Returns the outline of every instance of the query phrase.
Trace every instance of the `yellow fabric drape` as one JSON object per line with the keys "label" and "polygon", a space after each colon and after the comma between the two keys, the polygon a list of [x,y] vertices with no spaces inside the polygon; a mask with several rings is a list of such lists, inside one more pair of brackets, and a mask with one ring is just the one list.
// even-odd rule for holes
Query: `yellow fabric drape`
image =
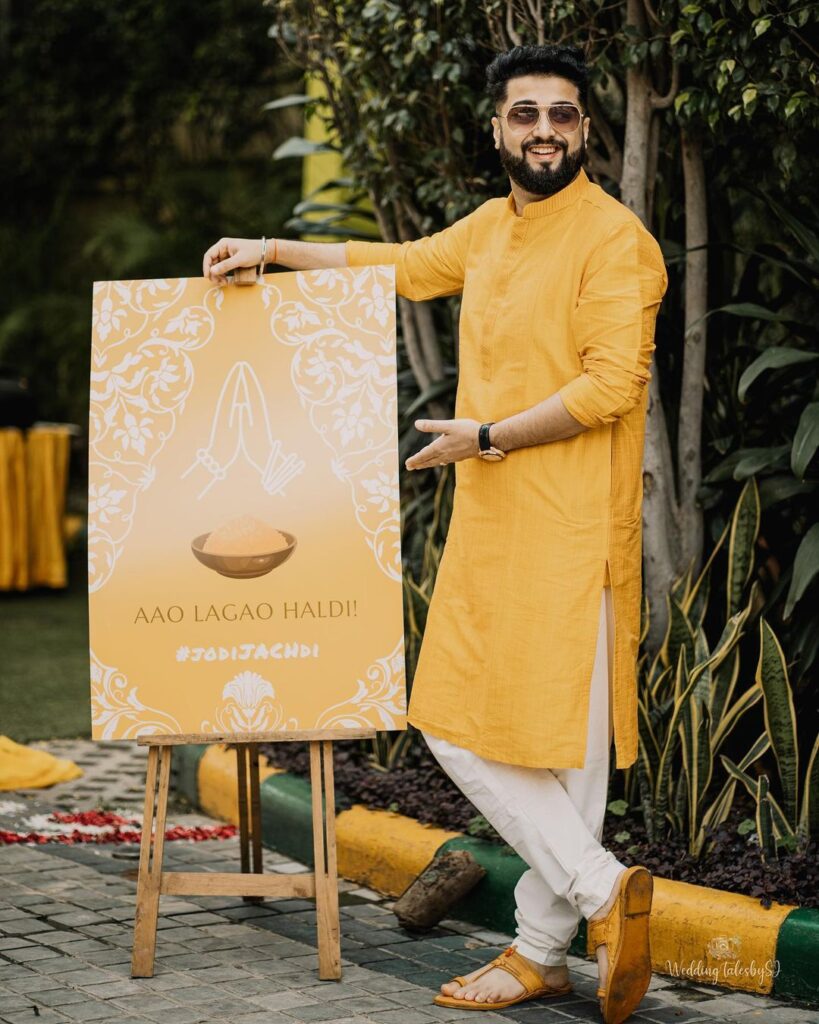
{"label": "yellow fabric drape", "polygon": [[34,788],[41,788],[82,777],[83,771],[74,762],[56,757],[47,752],[16,743],[8,737],[0,735],[0,791]]}
{"label": "yellow fabric drape", "polygon": [[0,428],[0,590],[23,590],[41,585],[56,588],[67,586],[67,573],[63,524],[67,483],[70,435],[67,428],[55,427],[31,428],[27,435],[17,428]]}
{"label": "yellow fabric drape", "polygon": [[29,498],[29,560],[30,586],[66,587],[67,579],[64,534],[64,519],[68,469],[69,445],[70,438],[67,430],[58,428],[33,428],[29,433],[27,441],[28,492]]}
{"label": "yellow fabric drape", "polygon": [[14,428],[0,429],[0,590],[23,590],[29,586],[28,555],[28,531],[25,444],[22,432]]}

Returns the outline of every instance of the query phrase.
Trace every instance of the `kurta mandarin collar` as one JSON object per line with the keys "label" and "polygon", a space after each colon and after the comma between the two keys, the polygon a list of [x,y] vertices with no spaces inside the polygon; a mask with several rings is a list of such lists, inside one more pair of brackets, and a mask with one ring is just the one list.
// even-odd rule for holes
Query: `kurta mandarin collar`
{"label": "kurta mandarin collar", "polygon": [[524,208],[522,214],[518,214],[514,194],[510,192],[507,198],[507,208],[513,216],[530,219],[539,218],[552,214],[573,204],[585,193],[591,183],[585,170],[581,167],[579,172],[572,182],[556,193],[541,200],[528,203]]}

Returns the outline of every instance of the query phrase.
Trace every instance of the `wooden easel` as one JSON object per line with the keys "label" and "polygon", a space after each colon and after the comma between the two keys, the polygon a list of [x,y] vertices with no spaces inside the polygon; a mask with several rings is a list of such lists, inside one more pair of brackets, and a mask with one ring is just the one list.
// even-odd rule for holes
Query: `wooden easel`
{"label": "wooden easel", "polygon": [[[214,735],[149,736],[138,739],[139,745],[149,746],[144,811],[140,852],[131,977],[153,977],[159,902],[161,894],[181,896],[200,895],[237,896],[256,903],[267,897],[299,897],[316,899],[319,977],[322,981],[341,979],[340,939],[332,746],[333,740],[373,738],[374,729],[350,729]],[[240,873],[212,872],[163,872],[163,856],[172,750],[175,745],[227,743],[236,747],[241,867]],[[264,876],[262,862],[262,833],[258,743],[309,741],[315,871],[308,873]]]}

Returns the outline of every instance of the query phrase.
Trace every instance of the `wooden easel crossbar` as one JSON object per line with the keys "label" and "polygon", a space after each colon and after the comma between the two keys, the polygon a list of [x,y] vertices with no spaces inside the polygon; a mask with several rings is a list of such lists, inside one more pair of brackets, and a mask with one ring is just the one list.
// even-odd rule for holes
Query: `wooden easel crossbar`
{"label": "wooden easel crossbar", "polygon": [[[153,976],[160,896],[238,896],[251,903],[278,897],[316,898],[319,978],[323,980],[341,979],[340,939],[332,741],[373,738],[375,729],[349,729],[266,733],[204,734],[141,737],[137,743],[148,748],[145,800],[140,853],[131,975],[136,978]],[[185,744],[228,744],[236,747],[240,846],[240,872],[167,872],[162,867],[173,746]],[[263,875],[262,826],[258,744],[308,740],[310,747],[310,769],[314,858],[314,872],[283,875]]]}

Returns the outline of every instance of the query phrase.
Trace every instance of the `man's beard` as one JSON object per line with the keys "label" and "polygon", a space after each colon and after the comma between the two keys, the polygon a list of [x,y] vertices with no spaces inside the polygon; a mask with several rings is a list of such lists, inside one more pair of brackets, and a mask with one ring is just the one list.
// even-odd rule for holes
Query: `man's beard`
{"label": "man's beard", "polygon": [[[570,154],[564,144],[556,143],[530,142],[520,157],[513,155],[505,146],[502,135],[499,144],[500,159],[504,169],[515,183],[530,194],[548,197],[560,191],[573,181],[581,167],[586,151],[585,140],[581,132],[580,147]],[[526,149],[547,145],[559,145],[563,152],[556,170],[546,164],[537,170],[528,163]]]}

